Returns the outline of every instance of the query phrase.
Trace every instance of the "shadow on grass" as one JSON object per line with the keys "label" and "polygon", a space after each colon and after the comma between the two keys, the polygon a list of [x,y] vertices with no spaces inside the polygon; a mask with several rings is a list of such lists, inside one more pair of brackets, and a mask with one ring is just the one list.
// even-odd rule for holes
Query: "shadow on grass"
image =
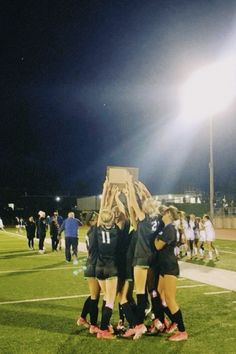
{"label": "shadow on grass", "polygon": [[12,252],[13,254],[2,255],[1,254],[0,259],[6,260],[15,258],[26,257],[34,255],[35,255],[39,252],[36,250],[32,250],[30,251],[20,251],[20,252],[16,254],[16,252]]}
{"label": "shadow on grass", "polygon": [[184,260],[184,262],[193,264],[206,266],[209,267],[216,267],[216,262],[218,262],[218,260],[207,260],[195,258],[193,259],[189,259],[185,258],[187,259],[182,259],[183,262]]}
{"label": "shadow on grass", "polygon": [[[26,312],[8,310],[1,308],[0,325],[4,326],[21,328],[33,328],[37,329],[44,330],[51,332],[67,334],[71,334],[75,335],[80,333],[86,331],[86,329],[82,327],[77,327],[75,320],[67,317],[61,317],[53,315],[53,313],[49,314],[45,314],[41,308],[42,312],[38,311],[37,314]],[[14,329],[11,330],[14,332]]]}
{"label": "shadow on grass", "polygon": [[28,253],[28,252],[32,254],[32,250],[31,250],[21,249],[23,250],[18,250],[6,251],[2,251],[4,250],[0,251],[0,254],[4,254],[2,255],[6,254],[7,256],[7,254],[16,253],[22,253],[23,252]]}
{"label": "shadow on grass", "polygon": [[13,270],[6,273],[1,273],[1,277],[18,276],[24,274],[36,273],[46,269],[53,269],[57,270],[58,266],[64,265],[65,266],[65,270],[68,268],[70,270],[74,269],[69,265],[64,262],[66,261],[62,261],[52,264],[48,264],[44,266],[40,266],[32,269],[21,271],[20,269],[19,271]]}

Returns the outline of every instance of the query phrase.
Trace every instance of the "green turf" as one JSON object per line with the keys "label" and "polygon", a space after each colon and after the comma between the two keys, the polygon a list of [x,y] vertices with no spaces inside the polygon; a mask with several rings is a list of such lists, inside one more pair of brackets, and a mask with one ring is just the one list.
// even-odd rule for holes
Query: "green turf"
{"label": "green turf", "polygon": [[[205,295],[204,292],[219,291],[223,290],[209,285],[192,288],[180,288],[184,285],[203,285],[190,280],[181,278],[178,282],[177,298],[182,309],[187,329],[189,333],[189,340],[185,342],[175,343],[168,342],[165,335],[150,337],[145,336],[138,341],[128,340],[118,338],[112,341],[99,340],[92,336],[84,329],[76,326],[75,321],[81,311],[88,289],[87,284],[80,272],[77,276],[73,276],[73,270],[80,269],[84,262],[86,256],[80,252],[80,265],[76,268],[64,262],[64,252],[52,253],[47,245],[47,253],[39,256],[36,251],[28,251],[25,239],[12,236],[0,232],[0,302],[70,296],[75,295],[82,296],[77,298],[41,301],[12,304],[0,304],[0,354],[39,354],[43,353],[54,354],[92,353],[96,354],[151,353],[181,353],[185,354],[198,353],[208,354],[229,353],[235,353],[236,303],[236,294],[232,292],[215,295]],[[220,246],[227,249],[234,245],[231,241],[223,241]],[[118,317],[116,309],[111,322],[117,323]],[[234,257],[232,266],[235,267],[236,261]]]}
{"label": "green turf", "polygon": [[187,260],[187,256],[181,260],[184,260],[194,264],[204,265],[206,266],[224,269],[229,270],[236,271],[236,241],[222,240],[218,240],[214,243],[219,252],[219,260],[215,261],[209,261],[208,256],[207,258],[208,253],[205,245],[205,254],[206,258],[202,259],[197,259],[195,258],[191,260]]}

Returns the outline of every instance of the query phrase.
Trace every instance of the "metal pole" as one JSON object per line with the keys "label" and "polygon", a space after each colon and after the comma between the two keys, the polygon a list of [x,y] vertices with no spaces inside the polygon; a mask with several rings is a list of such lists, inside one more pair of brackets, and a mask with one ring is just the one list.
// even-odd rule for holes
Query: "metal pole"
{"label": "metal pole", "polygon": [[212,221],[213,221],[214,215],[214,171],[213,152],[213,120],[211,116],[210,119],[210,149],[209,170],[209,174],[210,180],[209,178],[210,190],[210,216]]}

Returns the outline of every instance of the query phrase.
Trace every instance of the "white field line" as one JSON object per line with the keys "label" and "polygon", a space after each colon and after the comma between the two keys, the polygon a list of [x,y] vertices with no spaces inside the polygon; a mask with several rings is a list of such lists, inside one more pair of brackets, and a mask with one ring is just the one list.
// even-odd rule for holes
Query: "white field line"
{"label": "white field line", "polygon": [[[27,240],[26,234],[24,235],[7,231],[5,231],[4,234],[8,233],[10,237],[16,237],[23,238],[26,242]],[[79,251],[83,253],[83,252],[87,253],[87,251],[86,246],[84,242],[79,242],[79,246],[78,247]],[[49,245],[51,245],[51,241],[50,237],[46,237],[44,242]],[[64,249],[64,238],[62,238],[62,249]],[[38,240],[39,239],[35,238],[35,241],[38,246]],[[32,257],[31,255],[30,257]]]}
{"label": "white field line", "polygon": [[194,285],[189,285],[177,286],[178,289],[185,288],[193,288],[207,286],[207,284],[198,284]]}
{"label": "white field line", "polygon": [[225,290],[227,291],[223,291],[211,292],[207,292],[203,294],[205,295],[214,295],[227,293],[231,293],[233,291]]}
{"label": "white field line", "polygon": [[41,272],[48,271],[65,270],[74,270],[78,268],[78,266],[75,266],[71,267],[64,267],[56,268],[40,269],[41,268],[37,269],[33,269],[11,270],[0,271],[0,274],[11,273],[28,272]]}
{"label": "white field line", "polygon": [[[0,305],[13,304],[27,303],[36,302],[51,301],[58,300],[71,299],[78,298],[87,297],[90,295],[88,294],[85,294],[81,295],[77,295],[65,296],[55,297],[43,298],[29,299],[13,301],[8,301],[0,302]],[[176,287],[179,288],[192,288],[196,287],[207,286],[203,284],[202,285],[200,284],[201,285],[196,285],[182,286]]]}
{"label": "white field line", "polygon": [[0,302],[0,305],[10,304],[14,304],[27,303],[34,302],[51,301],[58,300],[71,299],[75,298],[88,297],[89,295],[90,294],[87,294],[83,295],[77,295],[65,296],[46,298],[27,299],[26,300],[10,301]]}
{"label": "white field line", "polygon": [[236,252],[226,251],[220,250],[219,253],[223,253],[236,255]]}

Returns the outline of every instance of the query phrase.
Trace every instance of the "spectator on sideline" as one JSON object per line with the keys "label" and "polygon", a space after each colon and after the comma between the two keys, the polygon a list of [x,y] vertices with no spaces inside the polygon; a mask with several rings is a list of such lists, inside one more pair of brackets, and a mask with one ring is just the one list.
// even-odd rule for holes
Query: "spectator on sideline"
{"label": "spectator on sideline", "polygon": [[1,216],[0,219],[0,230],[5,231],[3,222]]}
{"label": "spectator on sideline", "polygon": [[[58,225],[59,225],[59,229],[62,225],[63,221],[63,217],[59,215],[58,211],[56,209],[53,214],[53,217],[52,216],[51,221],[54,216],[54,219],[55,217]],[[62,247],[62,240],[60,235],[58,233],[58,240],[59,250],[63,249],[62,248],[61,245]]]}
{"label": "spectator on sideline", "polygon": [[52,252],[57,251],[57,247],[59,242],[59,225],[55,216],[54,215],[51,219],[50,224],[50,234],[51,238]]}
{"label": "spectator on sideline", "polygon": [[46,218],[45,220],[46,215],[44,211],[40,211],[38,212],[39,218],[37,224],[37,237],[39,240],[39,253],[42,254],[45,252],[44,247],[44,242],[46,235]]}
{"label": "spectator on sideline", "polygon": [[20,218],[16,216],[15,218],[16,226],[17,233],[20,233]]}
{"label": "spectator on sideline", "polygon": [[26,233],[28,241],[28,244],[29,248],[34,250],[34,242],[36,227],[35,220],[34,222],[33,216],[30,216],[27,222],[26,223]]}
{"label": "spectator on sideline", "polygon": [[78,255],[78,233],[79,225],[83,225],[79,219],[75,218],[75,216],[74,212],[69,212],[67,217],[63,222],[60,228],[59,235],[59,237],[64,230],[65,242],[65,252],[66,262],[70,262],[71,260],[71,249],[72,247],[73,264],[76,265],[78,264],[77,253]]}

